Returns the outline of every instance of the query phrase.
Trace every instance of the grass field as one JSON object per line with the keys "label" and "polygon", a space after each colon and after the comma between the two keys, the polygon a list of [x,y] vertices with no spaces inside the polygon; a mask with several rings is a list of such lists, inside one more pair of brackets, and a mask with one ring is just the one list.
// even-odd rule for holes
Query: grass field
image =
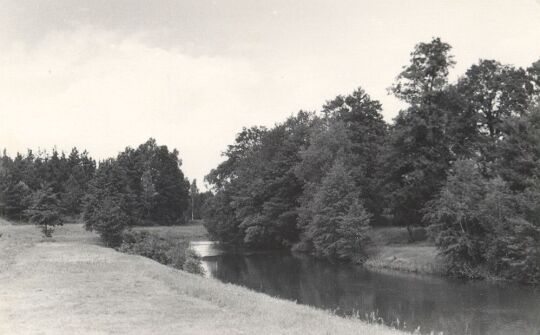
{"label": "grass field", "polygon": [[385,269],[409,272],[431,274],[442,274],[443,270],[442,260],[437,255],[437,250],[431,241],[425,241],[409,243],[409,237],[406,228],[402,227],[389,227],[385,228],[376,228],[371,231],[370,237],[374,244],[370,249],[370,256],[364,266],[374,269]]}
{"label": "grass field", "polygon": [[147,231],[155,233],[163,237],[174,238],[186,239],[192,241],[209,240],[208,234],[205,228],[200,221],[195,223],[181,226],[167,226],[145,227],[138,227],[134,229],[139,230]]}
{"label": "grass field", "polygon": [[443,266],[442,262],[437,256],[437,250],[434,246],[418,245],[406,245],[390,246],[389,245],[377,247],[371,256],[364,265],[369,268],[376,269],[386,269],[417,273],[434,274],[439,275],[443,273]]}
{"label": "grass field", "polygon": [[[355,319],[347,319],[335,316],[323,311],[257,293],[244,288],[193,275],[167,267],[140,256],[124,254],[102,247],[94,234],[84,231],[81,225],[68,225],[58,228],[52,241],[43,241],[35,227],[30,225],[11,226],[4,222],[0,226],[0,251],[2,255],[0,278],[0,334],[237,334],[401,334],[382,326],[370,325]],[[190,231],[195,235],[196,228],[192,227]]]}

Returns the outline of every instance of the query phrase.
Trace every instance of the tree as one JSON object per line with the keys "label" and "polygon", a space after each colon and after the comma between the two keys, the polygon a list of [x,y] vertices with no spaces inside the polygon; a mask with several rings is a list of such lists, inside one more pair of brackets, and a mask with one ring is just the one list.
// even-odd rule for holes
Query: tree
{"label": "tree", "polygon": [[459,80],[458,87],[459,92],[463,95],[467,107],[476,113],[476,118],[480,132],[486,134],[492,138],[497,138],[502,132],[501,126],[506,118],[524,114],[530,105],[534,88],[532,81],[528,74],[524,69],[502,64],[494,60],[480,60],[479,64],[471,66],[467,71],[464,77]]}
{"label": "tree", "polygon": [[24,212],[28,208],[30,201],[31,190],[22,180],[14,184],[10,184],[4,191],[3,198],[4,209],[2,210],[8,218],[18,220],[22,220]]}
{"label": "tree", "polygon": [[437,198],[431,201],[426,208],[424,219],[431,224],[430,228],[440,252],[446,260],[450,274],[467,277],[481,277],[489,273],[504,278],[532,283],[540,281],[540,194],[538,184],[534,184],[523,192],[518,193],[512,192],[505,181],[500,177],[485,179],[480,172],[479,164],[471,160],[458,160],[454,165],[445,185]]}
{"label": "tree", "polygon": [[396,224],[407,225],[411,239],[413,238],[410,226],[422,223],[422,210],[425,204],[435,196],[444,182],[446,172],[455,158],[455,153],[452,149],[455,143],[460,141],[455,139],[455,134],[451,133],[453,116],[455,105],[449,103],[447,77],[449,69],[455,63],[450,53],[451,47],[437,38],[428,43],[419,43],[411,54],[410,64],[399,75],[396,83],[391,89],[397,97],[410,104],[408,109],[400,111],[391,130],[392,134],[387,154],[385,158],[387,175],[386,186],[389,195],[390,209]]}
{"label": "tree", "polygon": [[476,147],[484,174],[492,178],[498,176],[493,166],[498,157],[499,146],[505,139],[512,127],[508,127],[508,123],[513,119],[524,116],[538,91],[530,74],[524,69],[502,64],[494,60],[480,60],[478,64],[471,66],[464,76],[458,82],[456,87],[464,103],[464,108],[476,122]]}
{"label": "tree", "polygon": [[142,201],[142,205],[144,209],[144,216],[148,217],[150,216],[150,212],[155,205],[156,197],[157,194],[153,180],[151,170],[147,167],[142,174],[141,178],[142,190],[141,199]]}
{"label": "tree", "polygon": [[62,195],[62,205],[68,213],[73,214],[79,214],[81,210],[81,203],[83,195],[83,191],[81,186],[72,173],[65,183],[63,187],[65,192]]}
{"label": "tree", "polygon": [[132,195],[126,193],[125,176],[125,171],[121,169],[117,161],[113,159],[108,159],[101,162],[95,176],[89,186],[89,191],[85,197],[83,217],[85,222],[85,228],[90,231],[95,231],[99,234],[106,245],[115,247],[120,245],[122,241],[122,234],[125,228],[139,222],[138,214],[134,214],[130,209]]}
{"label": "tree", "polygon": [[43,189],[35,191],[32,195],[31,206],[25,212],[26,216],[28,217],[30,222],[36,224],[41,230],[44,237],[50,238],[56,226],[61,226],[63,222],[61,215],[61,211],[57,194],[54,193],[51,187],[46,187]]}
{"label": "tree", "polygon": [[510,188],[515,191],[523,191],[534,184],[535,179],[540,178],[540,105],[531,108],[530,112],[517,117],[512,117],[506,120],[501,127],[506,135],[498,144],[495,151],[496,157],[493,166],[493,172],[501,176],[504,180],[508,182]]}
{"label": "tree", "polygon": [[193,179],[193,180],[190,187],[191,209],[191,220],[193,221],[195,217],[195,209],[196,205],[195,203],[197,199],[199,194],[199,190],[197,186],[196,179]]}
{"label": "tree", "polygon": [[397,82],[391,87],[391,91],[399,98],[407,102],[413,106],[430,104],[430,100],[446,87],[449,70],[455,64],[453,57],[450,53],[451,47],[449,44],[442,42],[440,38],[433,38],[431,42],[427,43],[420,43],[416,45],[414,50],[410,55],[410,64],[404,68],[397,78]]}
{"label": "tree", "polygon": [[490,225],[493,231],[487,240],[486,260],[490,271],[496,275],[509,279],[529,283],[538,283],[540,279],[540,189],[536,183],[522,193],[514,193],[501,178],[495,178],[488,183],[485,200],[481,203],[483,221]]}
{"label": "tree", "polygon": [[118,247],[122,241],[122,234],[127,226],[128,227],[130,220],[129,216],[123,208],[122,199],[117,196],[111,195],[103,198],[92,210],[92,215],[86,215],[86,227],[88,230],[95,231],[99,234],[106,245],[112,247]]}
{"label": "tree", "polygon": [[[298,199],[302,192],[302,184],[295,174],[295,169],[300,159],[299,152],[301,147],[306,144],[311,124],[312,117],[310,113],[301,112],[271,129],[257,128],[244,129],[238,136],[234,145],[230,145],[225,154],[226,160],[210,173],[206,179],[213,186],[216,193],[207,203],[206,219],[208,228],[221,242],[238,243],[254,247],[277,247],[290,246],[298,241],[299,235],[297,224],[297,211]],[[221,208],[222,213],[215,210]]]}
{"label": "tree", "polygon": [[154,139],[149,139],[147,142],[139,146],[132,154],[135,161],[134,173],[137,177],[132,179],[133,188],[139,192],[142,189],[140,185],[143,172],[145,167],[149,168],[153,185],[155,189],[155,193],[153,197],[153,204],[145,219],[162,224],[175,224],[183,222],[183,214],[189,205],[189,182],[185,178],[181,168],[182,161],[178,157],[179,153],[177,150],[169,151],[167,146],[159,146]]}
{"label": "tree", "polygon": [[342,163],[345,157],[350,157],[352,145],[343,121],[327,122],[329,120],[317,120],[310,134],[309,146],[300,151],[301,161],[295,166],[295,175],[303,182],[303,190],[302,194],[299,198],[299,210],[298,225],[303,230],[313,219],[313,214],[311,207],[316,193],[320,186],[323,179],[329,172],[337,160],[341,159]]}
{"label": "tree", "polygon": [[424,220],[429,226],[430,232],[435,238],[435,242],[441,254],[446,260],[448,267],[448,272],[454,275],[469,277],[478,277],[477,266],[485,262],[485,253],[486,249],[485,240],[486,236],[489,232],[488,228],[482,222],[480,205],[486,195],[485,182],[479,170],[478,164],[472,160],[459,160],[454,163],[444,186],[437,197],[429,202],[424,211]]}
{"label": "tree", "polygon": [[379,101],[372,99],[361,87],[348,96],[339,96],[324,105],[322,111],[329,124],[341,122],[344,128],[346,138],[345,142],[348,147],[344,162],[350,171],[356,185],[361,192],[360,197],[369,212],[374,215],[374,220],[379,221],[384,205],[382,190],[383,178],[380,167],[382,162],[384,147],[387,139],[388,127],[382,116],[382,106]]}
{"label": "tree", "polygon": [[323,180],[320,187],[314,196],[310,208],[313,214],[313,219],[306,228],[305,242],[311,245],[315,256],[346,260],[350,260],[363,253],[363,249],[367,240],[367,232],[369,228],[370,215],[364,209],[358,200],[358,194],[352,178],[344,166],[342,161],[337,160]]}

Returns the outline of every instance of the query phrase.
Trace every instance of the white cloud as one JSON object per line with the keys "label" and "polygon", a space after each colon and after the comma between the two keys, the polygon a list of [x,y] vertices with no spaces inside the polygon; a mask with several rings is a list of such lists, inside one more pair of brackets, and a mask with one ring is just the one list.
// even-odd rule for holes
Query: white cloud
{"label": "white cloud", "polygon": [[101,158],[114,155],[125,146],[140,144],[151,136],[157,138],[159,142],[180,149],[187,175],[199,178],[219,161],[219,153],[232,139],[244,114],[251,112],[248,91],[258,84],[260,78],[248,62],[218,57],[190,57],[174,51],[148,47],[134,38],[119,39],[115,35],[89,29],[74,32],[52,34],[36,47],[13,46],[0,55],[0,146],[15,150],[57,145],[62,150],[74,145],[89,149],[91,153]]}
{"label": "white cloud", "polygon": [[[54,146],[67,151],[73,146],[88,149],[95,158],[112,157],[126,146],[136,146],[150,137],[156,138],[158,142],[180,150],[184,170],[188,177],[200,179],[221,161],[220,154],[243,126],[260,125],[270,126],[301,109],[315,110],[336,94],[351,92],[364,79],[369,81],[369,73],[363,75],[360,67],[351,65],[347,62],[337,63],[330,57],[302,56],[285,58],[233,58],[225,56],[192,56],[173,48],[166,49],[149,46],[134,34],[127,36],[86,27],[75,31],[52,32],[36,45],[6,44],[0,58],[0,148],[5,147],[12,153],[30,148],[50,148]],[[394,69],[390,68],[383,77],[386,81],[379,85],[382,92],[392,77]],[[380,82],[378,77],[371,81]]]}

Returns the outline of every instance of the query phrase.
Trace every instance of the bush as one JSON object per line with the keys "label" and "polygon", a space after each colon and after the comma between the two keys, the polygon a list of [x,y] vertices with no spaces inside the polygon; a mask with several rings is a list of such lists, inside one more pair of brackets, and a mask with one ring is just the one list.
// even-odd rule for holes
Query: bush
{"label": "bush", "polygon": [[204,274],[204,270],[202,267],[200,258],[189,246],[189,242],[185,240],[177,240],[167,239],[145,231],[137,231],[129,230],[122,233],[122,243],[120,246],[119,251],[131,254],[140,255],[154,260],[162,264],[166,265],[192,273],[199,274]]}
{"label": "bush", "polygon": [[86,220],[85,226],[87,230],[93,231],[94,230],[99,234],[106,245],[112,247],[118,247],[122,242],[122,234],[124,230],[128,225],[130,218],[125,212],[117,199],[109,196],[104,198],[103,200],[87,206],[84,216]]}
{"label": "bush", "polygon": [[55,226],[62,225],[63,221],[61,217],[61,212],[58,203],[58,198],[52,191],[50,188],[46,188],[32,193],[32,199],[30,208],[25,211],[25,213],[31,222],[37,225],[41,230],[44,237],[51,238]]}

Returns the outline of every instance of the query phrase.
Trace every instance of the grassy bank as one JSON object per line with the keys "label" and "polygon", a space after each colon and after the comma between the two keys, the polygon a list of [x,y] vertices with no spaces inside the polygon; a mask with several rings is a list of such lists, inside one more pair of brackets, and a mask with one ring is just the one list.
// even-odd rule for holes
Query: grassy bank
{"label": "grassy bank", "polygon": [[385,327],[370,325],[358,320],[341,318],[320,310],[259,294],[238,286],[224,284],[215,280],[206,279],[164,266],[143,257],[125,254],[100,246],[99,241],[95,235],[84,231],[81,225],[69,225],[58,228],[53,241],[43,241],[34,226],[14,226],[3,224],[0,228],[0,249],[8,261],[3,264],[0,280],[0,334],[256,334],[401,334]]}
{"label": "grassy bank", "polygon": [[370,248],[370,256],[364,265],[369,268],[376,269],[384,269],[408,272],[441,275],[443,272],[443,266],[442,261],[437,255],[437,249],[430,241],[423,241],[410,243],[407,231],[404,227],[390,227],[386,228],[374,228],[370,235],[374,245]]}
{"label": "grassy bank", "polygon": [[441,261],[437,256],[437,251],[434,246],[418,245],[402,245],[398,246],[379,246],[374,249],[370,258],[366,261],[364,265],[369,268],[376,269],[385,269],[409,272],[441,275],[443,272],[443,266]]}
{"label": "grassy bank", "polygon": [[142,231],[147,231],[158,235],[162,237],[184,239],[192,241],[208,240],[209,239],[207,231],[203,225],[201,221],[195,221],[186,225],[178,226],[167,226],[145,227],[138,227],[134,229]]}

